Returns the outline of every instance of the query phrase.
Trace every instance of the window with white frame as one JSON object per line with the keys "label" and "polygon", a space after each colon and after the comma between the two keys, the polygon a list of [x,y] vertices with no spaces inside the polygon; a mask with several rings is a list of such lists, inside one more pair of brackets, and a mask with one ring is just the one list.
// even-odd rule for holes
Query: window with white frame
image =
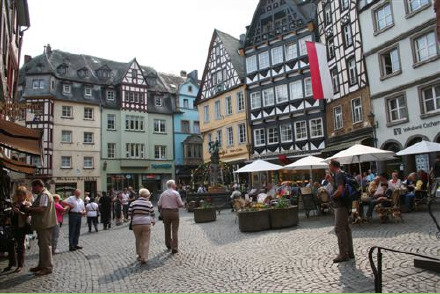
{"label": "window with white frame", "polygon": [[302,140],[306,140],[307,138],[307,130],[306,121],[297,121],[299,122],[295,122],[295,140],[297,141]]}
{"label": "window with white frame", "polygon": [[423,101],[424,113],[432,113],[440,111],[440,84],[438,84],[428,88],[424,88],[422,91],[422,97]]}
{"label": "window with white frame", "polygon": [[155,148],[155,159],[159,159],[163,160],[166,159],[166,146],[162,146],[156,145]]}
{"label": "window with white frame", "polygon": [[388,122],[392,123],[407,120],[408,116],[407,112],[407,108],[405,98],[404,96],[397,96],[399,97],[394,97],[387,99],[386,100],[386,106],[388,113]]}
{"label": "window with white frame", "polygon": [[348,60],[347,61],[347,65],[349,84],[351,86],[357,84],[357,75],[356,62],[354,57],[353,57]]}
{"label": "window with white frame", "polygon": [[107,146],[107,158],[112,159],[110,158],[115,158],[116,156],[116,143],[108,143]]}
{"label": "window with white frame", "polygon": [[304,82],[305,96],[308,97],[312,96],[313,95],[313,91],[311,79],[310,77],[306,78],[305,77]]}
{"label": "window with white frame", "polygon": [[278,127],[269,127],[271,128],[267,128],[267,143],[270,144],[277,144],[279,142],[278,133]]}
{"label": "window with white frame", "polygon": [[205,105],[204,108],[204,120],[205,124],[207,122],[209,122],[209,105]]}
{"label": "window with white frame", "polygon": [[115,99],[115,91],[113,90],[107,90],[106,93],[106,97],[108,101],[114,101]]}
{"label": "window with white frame", "polygon": [[272,64],[275,65],[283,62],[283,48],[284,47],[280,46],[271,49],[272,60]]}
{"label": "window with white frame", "polygon": [[429,5],[429,0],[406,0],[407,2],[408,12],[411,13]]}
{"label": "window with white frame", "polygon": [[327,41],[327,56],[329,61],[335,57],[335,53],[334,38],[329,38]]}
{"label": "window with white frame", "polygon": [[289,84],[290,88],[290,98],[291,100],[300,99],[304,98],[303,91],[302,80],[299,80],[292,82]]}
{"label": "window with white frame", "polygon": [[64,130],[62,130],[61,141],[63,143],[72,143],[72,131]]}
{"label": "window with white frame", "polygon": [[382,54],[381,53],[380,58],[382,71],[381,72],[382,76],[385,77],[393,74],[399,71],[400,71],[400,61],[399,52],[397,48],[394,48]]}
{"label": "window with white frame", "polygon": [[93,120],[94,116],[94,113],[93,108],[84,108],[84,120]]}
{"label": "window with white frame", "polygon": [[285,51],[286,61],[294,59],[298,57],[298,52],[297,43],[295,40],[294,42],[290,42],[285,45]]}
{"label": "window with white frame", "polygon": [[164,120],[158,119],[154,119],[154,132],[157,133],[166,133],[166,121]]}
{"label": "window with white frame", "polygon": [[72,158],[69,156],[61,156],[61,168],[67,169],[72,168]]}
{"label": "window with white frame", "polygon": [[361,98],[356,98],[351,101],[352,114],[353,124],[355,123],[362,122],[363,120],[362,105]]}
{"label": "window with white frame", "polygon": [[225,98],[225,115],[231,115],[232,113],[232,98],[233,97],[229,96]]}
{"label": "window with white frame", "polygon": [[391,8],[391,3],[387,3],[382,6],[378,8],[374,11],[375,25],[375,31],[380,31],[385,29],[393,25],[393,20]]}
{"label": "window with white frame", "polygon": [[329,4],[325,5],[324,9],[325,23],[326,25],[330,25],[332,22],[332,18],[331,3],[327,3]]}
{"label": "window with white frame", "polygon": [[254,109],[261,108],[261,93],[259,92],[254,92],[250,94],[251,109]]}
{"label": "window with white frame", "polygon": [[246,63],[247,73],[251,73],[256,71],[257,69],[257,57],[258,56],[254,55],[246,58]]}
{"label": "window with white frame", "polygon": [[246,125],[243,123],[238,125],[239,142],[239,144],[245,144],[247,140],[246,131]]}
{"label": "window with white frame", "polygon": [[343,125],[342,108],[341,106],[338,106],[333,109],[334,119],[334,129],[337,130],[342,129]]}
{"label": "window with white frame", "polygon": [[323,125],[322,118],[318,118],[316,119],[311,119],[310,122],[310,134],[311,138],[315,138],[322,137],[324,136],[323,129]]}
{"label": "window with white frame", "polygon": [[162,103],[163,103],[162,99],[163,101],[162,97],[158,96],[155,96],[155,106],[159,107],[163,106]]}
{"label": "window with white frame", "polygon": [[222,118],[221,111],[221,107],[219,99],[218,101],[215,101],[215,116],[216,120],[218,120]]}
{"label": "window with white frame", "polygon": [[183,108],[188,109],[189,109],[189,100],[187,99],[183,99]]}
{"label": "window with white frame", "polygon": [[127,143],[126,146],[126,158],[131,159],[143,159],[144,157],[144,144],[131,143]]}
{"label": "window with white frame", "polygon": [[227,143],[229,147],[234,145],[234,144],[233,128],[229,127],[226,129],[227,133]]}
{"label": "window with white frame", "polygon": [[184,133],[190,133],[190,121],[186,120],[181,120],[181,132]]}
{"label": "window with white frame", "polygon": [[274,105],[274,92],[273,88],[267,88],[269,89],[265,89],[262,91],[263,97],[263,107],[270,106]]}
{"label": "window with white frame", "polygon": [[265,144],[265,130],[263,129],[256,129],[255,128],[254,133],[255,146],[264,146]]}
{"label": "window with white frame", "polygon": [[283,84],[275,87],[276,99],[277,103],[283,103],[289,100],[288,95],[288,89],[287,84]]}
{"label": "window with white frame", "polygon": [[308,41],[312,41],[312,36],[310,35],[304,37],[299,40],[300,48],[300,56],[305,55],[307,54],[307,50],[306,43]]}
{"label": "window with white frame", "polygon": [[293,137],[292,126],[291,124],[284,124],[282,125],[281,126],[281,142],[284,143],[291,142],[293,141]]}
{"label": "window with white frame", "polygon": [[194,121],[193,124],[193,133],[198,134],[200,134],[200,125],[199,121]]}
{"label": "window with white frame", "polygon": [[128,131],[144,131],[144,117],[141,116],[127,115],[125,121],[125,130]]}
{"label": "window with white frame", "polygon": [[350,0],[341,0],[341,4],[342,10],[345,10],[349,8]]}
{"label": "window with white frame", "polygon": [[65,118],[72,118],[73,114],[73,107],[71,106],[62,106],[62,117]]}
{"label": "window with white frame", "polygon": [[243,112],[245,109],[245,101],[244,96],[242,92],[238,92],[237,95],[237,112]]}
{"label": "window with white frame", "polygon": [[62,89],[63,94],[70,94],[71,92],[71,85],[69,84],[63,84],[62,88],[63,90]]}
{"label": "window with white frame", "polygon": [[41,79],[33,79],[32,82],[32,88],[35,89],[44,89],[45,85],[45,81]]}
{"label": "window with white frame", "polygon": [[353,39],[351,25],[349,24],[342,26],[344,41],[344,43],[345,47],[349,47],[349,46],[353,45]]}
{"label": "window with white frame", "polygon": [[92,97],[92,87],[88,86],[87,85],[84,89],[84,93],[85,97],[89,98]]}
{"label": "window with white frame", "polygon": [[114,114],[107,114],[107,130],[115,130],[116,128],[116,115]]}
{"label": "window with white frame", "polygon": [[340,89],[339,77],[337,68],[335,68],[330,71],[332,81],[333,89],[334,93],[339,93]]}
{"label": "window with white frame", "polygon": [[424,61],[438,54],[438,46],[436,40],[435,33],[436,32],[432,31],[419,37],[414,39],[414,46],[415,50],[416,62],[419,62]]}
{"label": "window with white frame", "polygon": [[86,144],[93,144],[94,142],[94,137],[92,132],[84,132],[84,139],[83,143]]}
{"label": "window with white frame", "polygon": [[217,130],[216,133],[216,141],[218,142],[218,146],[221,147],[223,146],[222,135],[222,130],[220,129],[221,130]]}
{"label": "window with white frame", "polygon": [[94,158],[92,157],[84,157],[83,163],[84,169],[93,169],[94,167]]}
{"label": "window with white frame", "polygon": [[259,57],[259,67],[260,71],[262,69],[268,68],[270,65],[269,55],[269,51],[264,51],[266,52],[263,52],[258,55]]}

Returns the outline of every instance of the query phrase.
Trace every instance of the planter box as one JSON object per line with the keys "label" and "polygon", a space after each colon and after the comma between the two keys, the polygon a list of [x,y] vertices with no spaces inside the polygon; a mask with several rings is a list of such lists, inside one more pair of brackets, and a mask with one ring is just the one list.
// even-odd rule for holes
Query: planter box
{"label": "planter box", "polygon": [[205,209],[201,208],[197,208],[195,209],[194,210],[194,220],[196,223],[211,222],[216,220],[216,210],[213,208],[207,208]]}
{"label": "planter box", "polygon": [[296,206],[292,206],[288,208],[277,208],[269,209],[270,215],[270,221],[271,229],[276,229],[292,227],[297,225],[298,223],[298,207]]}
{"label": "planter box", "polygon": [[239,228],[241,232],[252,232],[266,230],[270,229],[270,220],[269,209],[258,211],[244,211],[238,212],[238,216]]}

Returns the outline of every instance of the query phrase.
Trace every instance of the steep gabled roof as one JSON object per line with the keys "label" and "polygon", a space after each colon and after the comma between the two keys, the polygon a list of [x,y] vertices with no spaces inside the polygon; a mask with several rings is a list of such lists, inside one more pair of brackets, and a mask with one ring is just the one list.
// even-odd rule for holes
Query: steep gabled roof
{"label": "steep gabled roof", "polygon": [[246,73],[245,72],[245,61],[243,57],[239,55],[238,51],[242,46],[239,40],[228,34],[215,29],[215,32],[221,40],[225,49],[226,49],[231,59],[232,64],[235,69],[237,72],[240,78],[244,78]]}

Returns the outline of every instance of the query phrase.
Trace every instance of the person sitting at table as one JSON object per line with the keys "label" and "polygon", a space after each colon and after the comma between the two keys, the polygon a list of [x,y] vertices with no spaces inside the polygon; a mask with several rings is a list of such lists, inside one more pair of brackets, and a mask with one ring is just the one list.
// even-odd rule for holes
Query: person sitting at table
{"label": "person sitting at table", "polygon": [[367,221],[371,221],[373,212],[375,207],[378,203],[383,203],[388,199],[387,195],[388,185],[387,180],[384,174],[380,174],[382,175],[376,177],[373,181],[371,181],[366,193],[369,193],[370,199],[368,203],[364,202],[360,205],[359,209],[362,216],[363,214],[363,205],[368,205],[368,210],[366,214]]}
{"label": "person sitting at table", "polygon": [[[404,212],[411,212],[413,200],[414,200],[416,184],[417,176],[415,172],[412,172],[403,183],[407,190],[407,192],[405,195],[405,208]],[[421,183],[420,186],[421,188]]]}

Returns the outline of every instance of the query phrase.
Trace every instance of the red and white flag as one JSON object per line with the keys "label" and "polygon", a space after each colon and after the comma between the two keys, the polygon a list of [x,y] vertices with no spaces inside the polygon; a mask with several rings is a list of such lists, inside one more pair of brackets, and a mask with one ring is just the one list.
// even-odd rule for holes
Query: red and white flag
{"label": "red and white flag", "polygon": [[312,86],[314,99],[333,99],[333,89],[332,82],[328,65],[327,60],[326,47],[324,44],[313,42],[308,41],[306,44],[309,61],[311,76]]}

